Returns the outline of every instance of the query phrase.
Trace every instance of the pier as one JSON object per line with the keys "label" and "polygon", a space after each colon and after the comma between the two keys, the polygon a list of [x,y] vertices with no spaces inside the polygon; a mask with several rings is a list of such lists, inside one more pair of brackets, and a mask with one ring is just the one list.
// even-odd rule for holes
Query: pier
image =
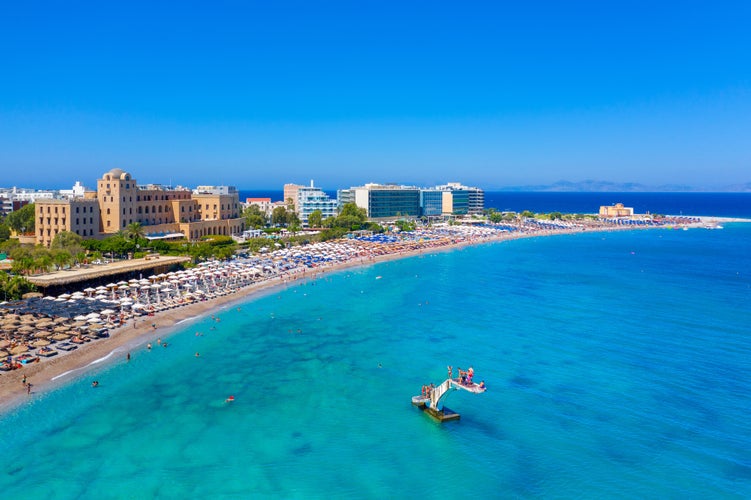
{"label": "pier", "polygon": [[487,389],[479,384],[468,382],[463,382],[459,379],[448,378],[437,386],[430,389],[427,395],[418,395],[412,397],[412,404],[424,411],[431,417],[440,422],[459,419],[461,415],[446,407],[441,405],[441,400],[451,392],[458,390],[462,390],[476,394],[484,393]]}

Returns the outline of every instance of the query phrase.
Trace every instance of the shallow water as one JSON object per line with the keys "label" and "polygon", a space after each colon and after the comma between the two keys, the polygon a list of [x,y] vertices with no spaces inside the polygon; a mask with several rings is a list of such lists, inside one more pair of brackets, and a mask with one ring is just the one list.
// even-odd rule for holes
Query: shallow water
{"label": "shallow water", "polygon": [[[646,231],[583,234],[511,241],[377,264],[299,283],[216,313],[221,322],[202,316],[167,339],[169,347],[135,351],[129,364],[121,360],[100,367],[60,389],[37,397],[0,420],[0,491],[13,498],[234,497],[313,498],[455,497],[482,498],[533,497],[751,497],[750,357],[751,226],[738,224],[719,231]],[[486,394],[452,393],[445,404],[462,415],[460,422],[437,424],[409,404],[424,383],[443,381],[447,364],[473,369],[490,386]]]}

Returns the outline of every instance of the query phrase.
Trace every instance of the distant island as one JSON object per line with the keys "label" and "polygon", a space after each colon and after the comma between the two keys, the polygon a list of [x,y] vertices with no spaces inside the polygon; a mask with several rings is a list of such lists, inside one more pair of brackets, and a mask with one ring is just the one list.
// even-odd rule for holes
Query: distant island
{"label": "distant island", "polygon": [[650,185],[630,182],[622,183],[594,180],[587,180],[576,182],[561,180],[551,184],[496,187],[493,191],[522,192],[751,192],[751,182],[717,187],[698,186],[692,186],[676,184]]}

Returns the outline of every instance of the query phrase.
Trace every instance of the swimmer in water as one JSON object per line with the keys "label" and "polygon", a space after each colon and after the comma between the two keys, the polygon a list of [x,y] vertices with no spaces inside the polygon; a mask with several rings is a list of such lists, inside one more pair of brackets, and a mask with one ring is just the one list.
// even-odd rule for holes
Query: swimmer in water
{"label": "swimmer in water", "polygon": [[227,403],[234,402],[235,399],[233,395],[230,395],[229,397],[225,399],[226,404]]}

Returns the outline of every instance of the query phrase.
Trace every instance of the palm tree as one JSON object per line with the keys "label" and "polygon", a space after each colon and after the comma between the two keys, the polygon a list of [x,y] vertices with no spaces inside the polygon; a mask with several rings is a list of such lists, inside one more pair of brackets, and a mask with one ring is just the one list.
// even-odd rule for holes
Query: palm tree
{"label": "palm tree", "polygon": [[129,224],[126,228],[124,232],[124,236],[128,239],[135,241],[139,239],[144,238],[145,232],[142,226],[139,222],[134,222]]}

